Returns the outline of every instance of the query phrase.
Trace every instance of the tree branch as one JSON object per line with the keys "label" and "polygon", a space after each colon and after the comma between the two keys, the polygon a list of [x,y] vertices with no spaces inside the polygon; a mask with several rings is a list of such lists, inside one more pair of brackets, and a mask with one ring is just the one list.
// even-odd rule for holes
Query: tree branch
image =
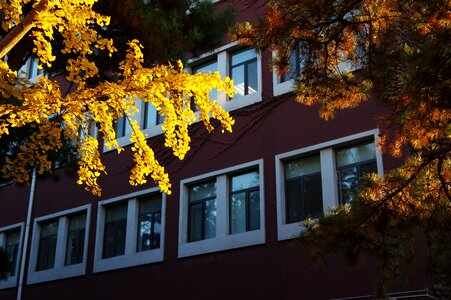
{"label": "tree branch", "polygon": [[0,59],[3,59],[16,44],[34,27],[38,14],[38,13],[46,10],[48,5],[48,0],[41,0],[26,16],[24,19],[11,30],[10,30],[2,40],[0,40]]}

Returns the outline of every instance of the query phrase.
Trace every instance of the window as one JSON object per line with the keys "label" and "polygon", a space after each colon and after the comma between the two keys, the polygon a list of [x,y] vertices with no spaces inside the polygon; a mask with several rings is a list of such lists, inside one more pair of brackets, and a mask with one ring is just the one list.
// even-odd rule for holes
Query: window
{"label": "window", "polygon": [[148,129],[152,127],[153,126],[163,124],[164,118],[164,116],[160,115],[152,104],[148,102],[143,102],[144,104],[144,116],[143,129]]}
{"label": "window", "polygon": [[336,150],[336,159],[338,179],[338,187],[340,204],[351,203],[359,189],[360,183],[360,178],[365,175],[371,173],[377,173],[376,151],[373,142],[363,144]]}
{"label": "window", "polygon": [[98,218],[94,264],[94,272],[98,272],[144,264],[162,261],[163,260],[165,209],[165,195],[160,193],[156,187],[152,189],[146,190],[130,194],[99,202]]}
{"label": "window", "polygon": [[64,278],[83,275],[86,270],[88,234],[89,227],[90,205],[80,207],[42,217],[36,218],[33,227],[33,235],[31,244],[30,259],[27,282],[30,284]]}
{"label": "window", "polygon": [[83,262],[84,246],[86,231],[86,214],[80,214],[69,217],[69,221],[67,238],[66,251],[65,265],[71,265],[78,264]]}
{"label": "window", "polygon": [[375,142],[378,138],[379,131],[375,129],[293,151],[276,156],[276,174],[278,233],[278,240],[293,238],[299,234],[301,228],[299,223],[309,217],[317,218],[327,212],[329,208],[352,201],[356,191],[358,191],[361,176],[368,173],[377,172],[382,175],[383,171],[381,154],[375,148]]}
{"label": "window", "polygon": [[120,116],[115,124],[116,137],[118,138],[130,135],[131,133],[131,127],[126,117],[124,116],[121,117]]}
{"label": "window", "polygon": [[28,65],[26,71],[27,75],[27,79],[35,79],[40,75],[44,72],[43,71],[42,67],[40,68],[39,69],[40,64],[37,60],[36,57],[30,57],[28,61]]}
{"label": "window", "polygon": [[241,174],[232,176],[230,182],[231,187],[230,196],[230,233],[232,234],[256,230],[260,229],[260,199],[259,184],[260,180],[258,171],[252,171]]}
{"label": "window", "polygon": [[188,61],[188,71],[194,73],[198,72],[205,73],[218,71],[222,78],[229,76],[234,80],[235,91],[238,93],[234,97],[230,99],[221,91],[212,90],[209,98],[216,99],[218,104],[222,105],[226,111],[232,111],[253,104],[262,100],[261,95],[262,80],[261,73],[261,56],[257,53],[255,49],[249,48],[239,48],[238,43],[236,42],[221,47],[211,52],[203,54],[197,58]]}
{"label": "window", "polygon": [[106,207],[105,208],[105,220],[104,231],[103,254],[103,258],[113,257],[125,254],[125,241],[127,218],[127,203],[120,203]]}
{"label": "window", "polygon": [[231,53],[230,64],[230,76],[234,81],[234,89],[238,96],[242,96],[255,93],[258,91],[257,61],[257,55],[255,49],[246,49]]}
{"label": "window", "polygon": [[316,218],[322,215],[323,211],[322,196],[321,170],[320,163],[320,157],[317,153],[316,155],[306,157],[287,162],[285,165],[286,209],[286,222],[289,223],[298,222],[307,218],[308,217]]}
{"label": "window", "polygon": [[23,224],[14,224],[16,225],[7,226],[0,229],[0,246],[7,254],[9,258],[11,264],[11,268],[7,274],[7,278],[0,280],[0,289],[13,287],[17,285],[19,262],[19,257],[21,252],[22,236],[22,230]]}
{"label": "window", "polygon": [[162,217],[161,202],[160,195],[154,195],[143,199],[139,199],[139,209],[138,222],[137,235],[138,233],[137,242],[137,252],[145,251],[160,248],[161,230],[161,221]]}
{"label": "window", "polygon": [[263,160],[256,161],[217,171],[181,181],[179,237],[179,257],[182,257],[265,243],[263,197]]}
{"label": "window", "polygon": [[189,242],[213,238],[216,236],[216,183],[215,180],[194,185],[189,188]]}
{"label": "window", "polygon": [[36,271],[46,270],[54,267],[56,250],[56,245],[58,232],[58,228],[59,220],[55,220],[49,222],[41,223],[39,226],[41,227],[39,240],[38,259],[36,267]]}
{"label": "window", "polygon": [[295,83],[294,81],[297,77],[301,76],[301,69],[305,64],[305,58],[300,45],[298,43],[293,49],[289,57],[289,63],[288,68],[289,66],[288,72],[281,77],[280,77],[275,70],[273,73],[273,87],[275,96],[281,95],[292,91]]}

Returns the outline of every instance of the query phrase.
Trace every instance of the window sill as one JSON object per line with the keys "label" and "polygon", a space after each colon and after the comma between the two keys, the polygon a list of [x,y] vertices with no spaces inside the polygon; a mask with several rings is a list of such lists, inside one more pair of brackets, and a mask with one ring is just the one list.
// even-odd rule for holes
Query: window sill
{"label": "window sill", "polygon": [[61,279],[78,276],[85,275],[86,273],[86,263],[82,263],[74,265],[59,267],[51,269],[39,271],[34,271],[28,274],[27,284],[31,284],[50,281]]}
{"label": "window sill", "polygon": [[[150,127],[152,128],[143,129],[142,131],[146,139],[154,137],[164,133],[163,128],[162,130],[162,125],[157,125],[155,126]],[[117,138],[117,140],[119,147],[124,147],[132,144],[133,143],[129,140],[131,139],[131,135],[127,135],[122,137]],[[116,148],[109,148],[105,146],[103,148],[103,152],[105,153],[110,152],[116,150]]]}
{"label": "window sill", "polygon": [[215,238],[193,242],[185,243],[179,243],[179,251],[178,256],[179,258],[192,256],[202,254],[210,253],[219,251],[239,248],[249,246],[261,244],[265,244],[265,233],[263,229],[252,231],[237,234],[229,235],[223,237]]}
{"label": "window sill", "polygon": [[124,255],[103,259],[97,259],[94,263],[94,267],[93,271],[94,273],[107,271],[111,270],[125,268],[140,265],[159,262],[164,261],[164,257],[163,248],[145,251]]}

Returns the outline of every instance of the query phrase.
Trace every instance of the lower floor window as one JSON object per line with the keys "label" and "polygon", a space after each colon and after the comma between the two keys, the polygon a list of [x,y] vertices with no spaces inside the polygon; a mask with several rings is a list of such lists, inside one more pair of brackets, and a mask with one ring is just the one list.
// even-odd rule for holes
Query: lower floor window
{"label": "lower floor window", "polygon": [[158,195],[154,195],[140,200],[139,203],[138,229],[137,248],[137,252],[160,248],[161,230],[161,211],[162,213],[161,204],[161,197]]}
{"label": "lower floor window", "polygon": [[255,230],[260,229],[260,191],[259,184],[260,186],[259,171],[252,171],[237,175],[231,177],[230,182],[231,186],[230,197],[230,233],[232,234]]}
{"label": "lower floor window", "polygon": [[286,188],[285,186],[286,200],[286,219],[287,223],[298,222],[307,218],[308,217],[317,218],[323,214],[322,191],[320,157],[319,154],[287,162],[285,168]]}
{"label": "lower floor window", "polygon": [[84,206],[75,208],[60,212],[50,215],[36,218],[34,224],[34,231],[31,245],[30,258],[27,283],[35,283],[82,275],[86,272],[87,239],[88,223],[90,211],[90,204]]}
{"label": "lower floor window", "polygon": [[209,181],[191,186],[189,190],[189,195],[190,199],[189,204],[189,241],[194,241],[214,238],[216,235],[216,181]]}
{"label": "lower floor window", "polygon": [[117,204],[106,207],[105,220],[104,235],[103,258],[107,258],[122,255],[125,253],[126,232],[127,216],[127,202],[123,203]]}
{"label": "lower floor window", "polygon": [[339,198],[340,204],[343,204],[352,202],[360,186],[360,178],[365,175],[371,173],[377,173],[376,153],[375,149],[374,142],[370,142],[354,146],[340,149],[336,152]]}
{"label": "lower floor window", "polygon": [[12,230],[5,233],[5,244],[4,248],[7,255],[11,264],[11,268],[9,274],[9,276],[15,276],[17,267],[18,254],[20,239],[21,229],[16,229],[18,230]]}
{"label": "lower floor window", "polygon": [[179,237],[179,257],[183,257],[222,250],[231,249],[263,243],[265,239],[264,224],[263,173],[263,160],[259,160],[194,177],[181,181]]}
{"label": "lower floor window", "polygon": [[54,267],[55,259],[58,228],[59,221],[57,220],[46,222],[40,224],[41,232],[40,230],[39,246],[37,263],[36,267],[36,271],[46,270]]}

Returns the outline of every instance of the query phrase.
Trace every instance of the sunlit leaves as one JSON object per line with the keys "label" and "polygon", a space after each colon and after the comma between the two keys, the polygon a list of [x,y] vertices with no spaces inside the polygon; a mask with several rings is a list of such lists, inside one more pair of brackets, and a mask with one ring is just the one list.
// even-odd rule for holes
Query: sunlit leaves
{"label": "sunlit leaves", "polygon": [[[60,52],[74,54],[67,62],[67,79],[76,85],[72,92],[64,94],[56,81],[41,76],[34,85],[12,72],[6,62],[0,62],[0,91],[4,97],[16,100],[0,105],[0,137],[9,134],[11,128],[29,126],[35,130],[21,147],[19,152],[14,159],[7,158],[2,170],[3,175],[18,182],[28,182],[30,170],[34,168],[41,174],[52,169],[52,161],[48,158],[48,153],[61,151],[64,140],[73,141],[78,155],[78,182],[95,195],[101,194],[98,178],[107,171],[101,160],[99,140],[89,135],[90,122],[95,122],[105,147],[123,151],[117,142],[114,124],[123,116],[132,126],[131,141],[135,164],[131,171],[130,184],[134,185],[145,184],[150,177],[169,195],[171,186],[168,175],[159,163],[136,122],[131,122],[131,117],[138,112],[136,100],[150,102],[165,119],[162,128],[165,133],[165,145],[171,148],[175,156],[182,160],[191,146],[187,127],[196,120],[190,98],[194,97],[200,119],[209,131],[214,130],[209,118],[219,119],[223,130],[231,131],[234,120],[218,105],[208,97],[213,88],[233,96],[233,83],[229,78],[221,79],[218,73],[192,75],[185,72],[181,63],[143,68],[142,47],[137,40],[130,41],[125,60],[120,65],[114,81],[103,81],[94,86],[88,84],[88,80],[97,76],[98,68],[90,57],[95,49],[105,50],[110,57],[115,51],[112,40],[105,39],[97,34],[90,25],[108,26],[109,19],[92,11],[93,0],[63,0],[59,1],[48,1],[46,8],[38,13],[33,33],[35,45],[34,51],[41,63],[50,65],[58,53],[54,53],[50,43],[56,31],[62,35],[64,48]],[[0,8],[5,11],[10,7],[2,2]],[[10,18],[17,20],[17,12],[11,12]]]}

